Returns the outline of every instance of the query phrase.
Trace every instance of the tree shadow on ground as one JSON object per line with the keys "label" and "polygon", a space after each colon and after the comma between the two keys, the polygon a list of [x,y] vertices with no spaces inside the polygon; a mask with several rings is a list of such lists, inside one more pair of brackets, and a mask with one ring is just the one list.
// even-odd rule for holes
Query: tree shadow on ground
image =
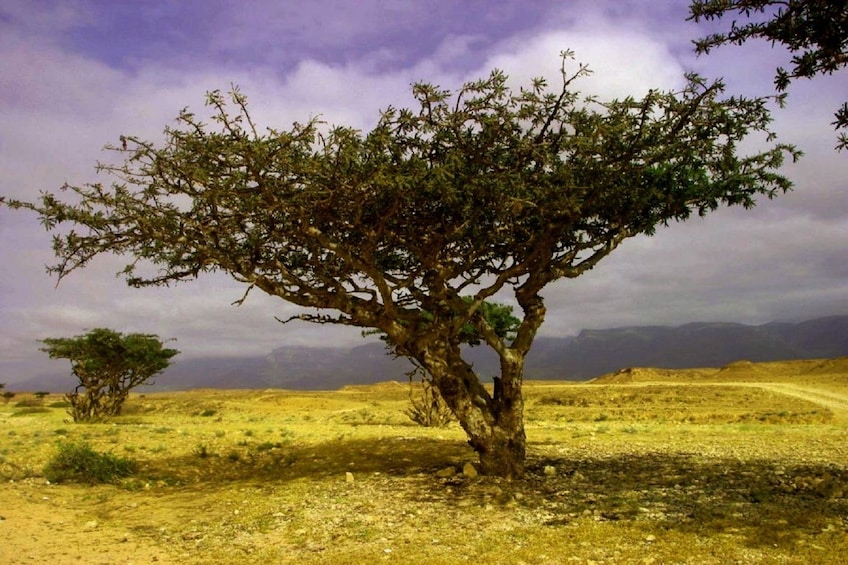
{"label": "tree shadow on ground", "polygon": [[449,465],[475,460],[475,454],[464,441],[435,439],[416,437],[392,437],[379,439],[341,439],[307,445],[282,443],[236,446],[219,453],[210,450],[202,454],[196,450],[193,455],[174,457],[158,457],[142,463],[140,473],[151,480],[163,481],[168,484],[203,483],[221,483],[258,480],[282,482],[307,478],[320,480],[335,477],[345,478],[347,471],[362,475],[379,473],[391,476],[406,476],[429,473]]}
{"label": "tree shadow on ground", "polygon": [[[577,519],[590,519],[600,522],[629,521],[653,523],[657,526],[701,535],[728,534],[743,536],[750,545],[757,546],[793,543],[801,537],[834,530],[844,532],[848,524],[848,470],[831,464],[803,465],[787,465],[773,460],[705,459],[696,455],[682,454],[650,453],[634,455],[615,454],[609,457],[584,458],[579,460],[538,458],[531,463],[526,484],[525,498],[550,510],[551,516],[545,523],[549,525],[568,523]],[[545,468],[556,471],[556,475],[545,475]]]}
{"label": "tree shadow on ground", "polygon": [[[791,465],[772,460],[706,459],[697,455],[668,453],[618,454],[579,459],[530,456],[526,479],[510,482],[494,477],[467,478],[460,471],[463,463],[476,460],[473,452],[463,441],[397,437],[381,439],[344,439],[306,446],[289,445],[261,450],[246,448],[238,454],[210,454],[154,460],[143,466],[141,473],[171,486],[193,484],[202,488],[234,482],[282,483],[302,479],[343,481],[347,471],[357,475],[357,481],[379,476],[382,483],[374,487],[403,492],[414,503],[532,509],[541,527],[558,527],[581,521],[645,523],[653,530],[675,530],[701,535],[726,534],[743,537],[750,546],[790,545],[802,537],[831,531],[844,532],[848,526],[848,469],[829,464]],[[438,477],[436,471],[454,465],[458,473],[448,477]]]}

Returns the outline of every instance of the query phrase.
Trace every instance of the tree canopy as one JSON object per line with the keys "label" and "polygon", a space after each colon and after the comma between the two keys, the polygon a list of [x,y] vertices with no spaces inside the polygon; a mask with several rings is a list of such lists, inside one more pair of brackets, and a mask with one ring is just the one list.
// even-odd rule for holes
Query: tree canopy
{"label": "tree canopy", "polygon": [[[831,74],[848,65],[848,3],[842,0],[694,0],[690,6],[690,19],[697,21],[719,20],[728,15],[742,16],[743,20],[732,19],[729,30],[711,34],[695,42],[697,52],[706,54],[716,47],[727,44],[741,45],[751,39],[764,39],[774,44],[778,43],[789,49],[792,54],[790,69],[776,68],[775,84],[777,91],[785,91],[794,79],[811,78],[823,74]],[[836,111],[833,124],[838,131],[848,129],[848,101]],[[848,149],[848,134],[841,132],[838,137],[837,149]]]}
{"label": "tree canopy", "polygon": [[[498,71],[453,91],[422,82],[413,86],[417,109],[388,108],[368,133],[311,119],[285,130],[259,128],[250,117],[245,96],[240,91],[208,93],[213,125],[184,110],[159,144],[128,135],[110,149],[124,159],[119,165],[98,165],[114,182],[63,186],[73,199],[46,192],[38,202],[9,202],[13,206],[35,210],[48,230],[71,226],[53,237],[58,263],[50,268],[60,279],[104,252],[131,258],[122,273],[133,287],[189,281],[206,272],[223,271],[246,285],[246,293],[255,288],[307,309],[297,319],[372,328],[384,333],[397,354],[409,357],[426,370],[467,433],[485,471],[513,477],[523,472],[525,447],[521,387],[524,359],[546,314],[541,290],[558,279],[576,277],[592,268],[630,236],[654,233],[656,227],[729,205],[753,206],[759,196],[770,198],[789,189],[791,183],[777,171],[786,158],[800,155],[794,147],[773,141],[767,98],[724,97],[724,84],[689,75],[683,88],[609,101],[582,97],[573,86],[588,71],[584,66],[568,71],[569,53],[564,53],[561,84],[552,89],[541,77],[519,89],[510,88],[506,74]],[[496,351],[502,372],[490,393],[461,354],[469,323],[475,328],[474,338]],[[486,320],[484,304],[495,296],[518,306],[520,322],[505,335]],[[751,134],[763,134],[764,150],[743,156],[738,145]]]}
{"label": "tree canopy", "polygon": [[125,335],[110,329],[98,328],[85,334],[69,338],[48,338],[43,340],[45,346],[41,349],[54,359],[68,359],[71,363],[72,371],[79,381],[74,391],[66,396],[71,405],[71,414],[75,421],[96,421],[120,414],[121,409],[130,391],[165,370],[179,351],[163,347],[162,341],[156,335],[133,333]]}

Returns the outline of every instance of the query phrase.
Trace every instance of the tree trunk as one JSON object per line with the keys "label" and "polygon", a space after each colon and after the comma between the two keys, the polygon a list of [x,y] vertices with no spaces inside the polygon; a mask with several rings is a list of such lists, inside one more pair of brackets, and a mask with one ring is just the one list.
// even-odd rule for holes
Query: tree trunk
{"label": "tree trunk", "polygon": [[492,424],[481,434],[471,434],[469,443],[478,453],[484,474],[490,474],[510,479],[523,477],[525,468],[526,448],[526,438],[524,426],[522,385],[523,357],[516,356],[512,359],[503,359],[501,363],[501,376],[494,379],[494,388],[491,402]]}
{"label": "tree trunk", "polygon": [[482,473],[506,478],[510,480],[523,477],[525,468],[526,444],[523,414],[522,378],[524,358],[520,354],[511,353],[501,359],[501,376],[495,379],[493,394],[485,389],[469,364],[462,359],[458,345],[453,347],[429,347],[424,355],[419,359],[428,371],[446,403],[450,407],[468,436],[470,446],[478,453]]}

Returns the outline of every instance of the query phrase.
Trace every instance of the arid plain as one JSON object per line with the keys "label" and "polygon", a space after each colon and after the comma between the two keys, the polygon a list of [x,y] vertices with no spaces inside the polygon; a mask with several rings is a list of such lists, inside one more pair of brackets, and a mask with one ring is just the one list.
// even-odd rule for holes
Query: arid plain
{"label": "arid plain", "polygon": [[[205,390],[132,395],[122,416],[102,424],[70,424],[59,393],[46,397],[41,407],[32,394],[20,393],[0,408],[0,563],[119,563],[506,563],[839,563],[848,552],[848,358],[759,364],[740,362],[718,369],[678,370],[630,369],[586,383],[535,381],[526,383],[529,471],[526,480],[511,482],[476,475],[466,464],[476,461],[459,427],[424,428],[407,418],[409,385],[390,383],[325,392]],[[49,483],[43,470],[62,444],[81,443],[136,462],[134,473],[113,484]]]}

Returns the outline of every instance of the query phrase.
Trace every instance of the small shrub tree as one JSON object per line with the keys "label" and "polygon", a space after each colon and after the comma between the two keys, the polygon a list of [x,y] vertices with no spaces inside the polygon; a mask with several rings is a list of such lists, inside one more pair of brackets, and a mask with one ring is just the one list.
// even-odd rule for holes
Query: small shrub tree
{"label": "small shrub tree", "polygon": [[130,475],[135,471],[136,466],[134,462],[126,458],[107,453],[101,453],[96,451],[89,445],[85,443],[60,443],[57,452],[46,465],[43,472],[46,479],[54,483],[67,482],[81,482],[90,484],[103,483],[110,483]]}
{"label": "small shrub tree", "polygon": [[51,358],[65,358],[70,360],[73,373],[79,381],[74,391],[65,396],[70,405],[69,411],[75,422],[85,422],[100,421],[119,414],[130,390],[142,384],[146,384],[151,378],[165,370],[170,364],[171,358],[178,354],[177,350],[163,347],[163,342],[155,335],[137,333],[124,335],[113,330],[97,328],[84,335],[68,338],[49,338],[42,341],[47,345],[41,350],[48,353]]}
{"label": "small shrub tree", "polygon": [[7,404],[10,400],[16,396],[17,395],[13,392],[9,391],[4,391],[2,394],[2,398],[4,399],[4,403]]}
{"label": "small shrub tree", "polygon": [[[410,384],[409,398],[410,406],[405,412],[413,422],[426,427],[446,427],[452,420],[452,412],[439,393],[437,389],[422,368],[417,367],[408,373]],[[420,388],[415,385],[414,378],[417,374],[420,378]]]}

